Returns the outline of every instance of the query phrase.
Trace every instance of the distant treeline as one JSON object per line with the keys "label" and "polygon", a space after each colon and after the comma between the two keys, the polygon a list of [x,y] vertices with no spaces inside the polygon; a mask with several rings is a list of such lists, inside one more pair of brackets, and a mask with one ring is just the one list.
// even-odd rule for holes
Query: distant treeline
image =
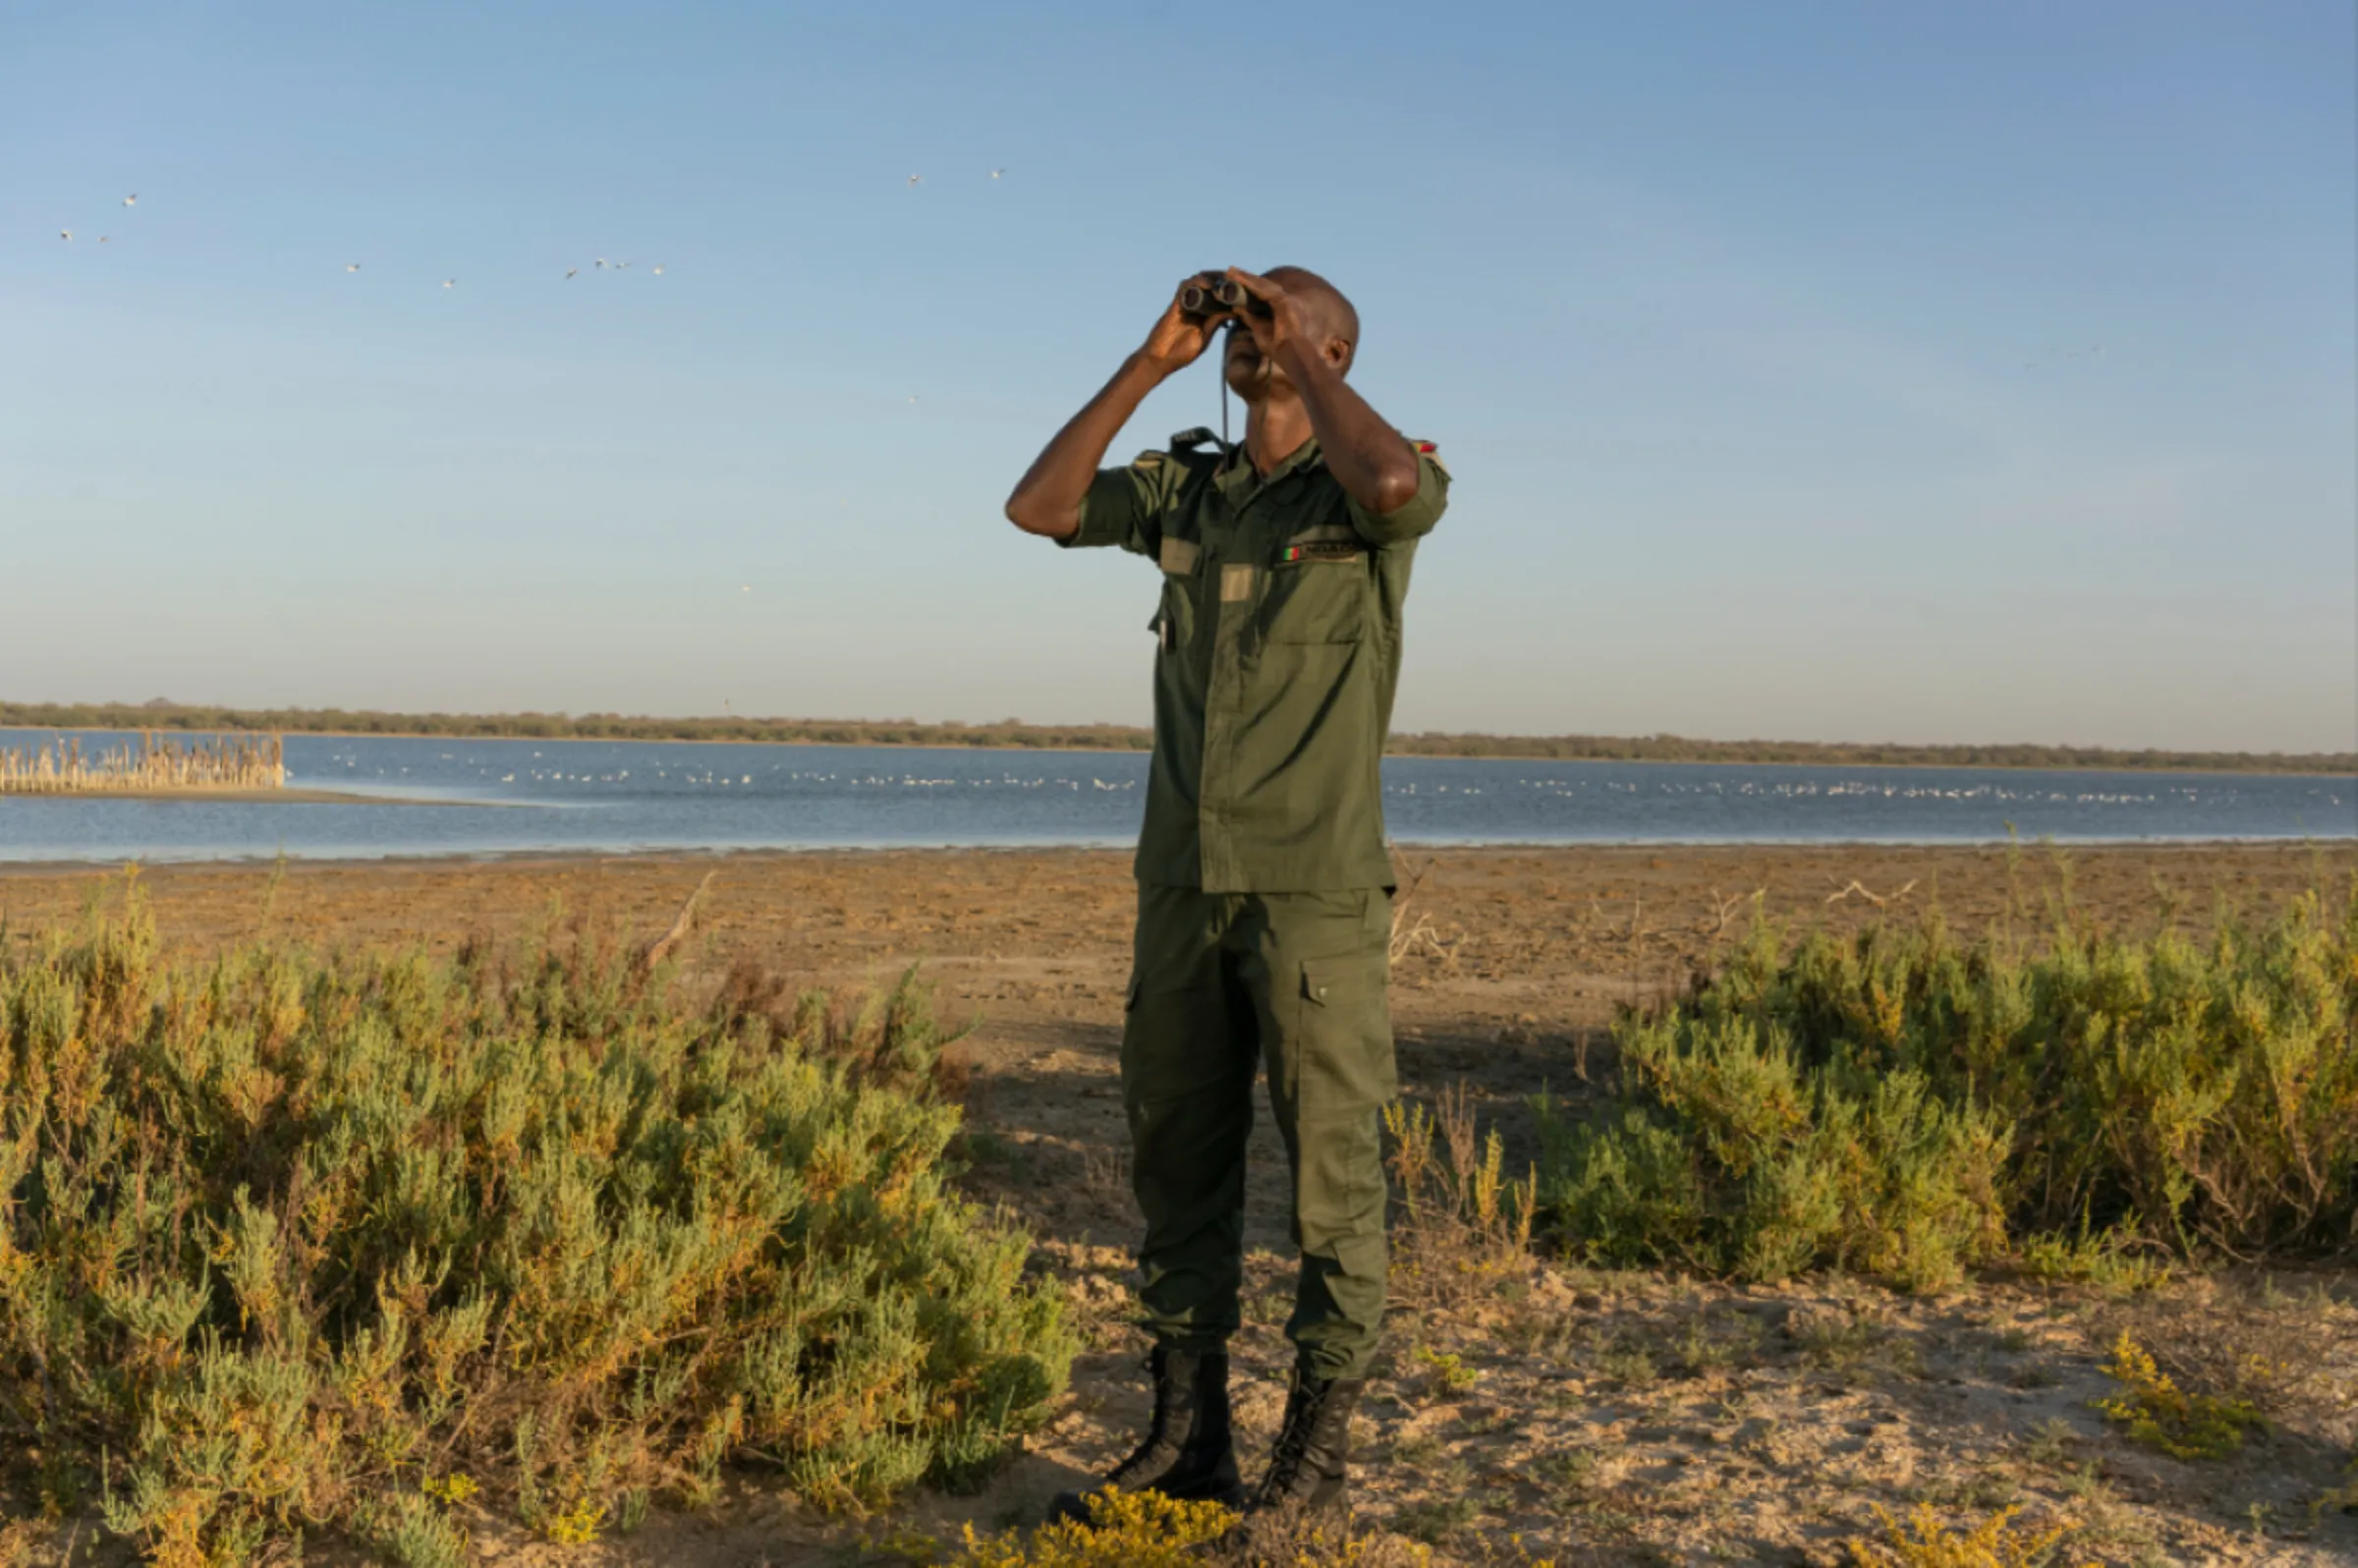
{"label": "distant treeline", "polygon": [[[0,728],[200,731],[513,738],[1139,751],[1151,747],[1150,730],[1121,725],[1034,725],[1014,719],[982,724],[741,717],[657,717],[621,715],[396,713],[332,709],[241,709],[162,702],[136,704],[35,704],[0,702]],[[1894,765],[2358,774],[2358,753],[2219,753],[2017,745],[1913,745],[1703,740],[1666,735],[1634,738],[1586,736],[1534,737],[1427,733],[1391,736],[1391,755],[1618,761]]]}

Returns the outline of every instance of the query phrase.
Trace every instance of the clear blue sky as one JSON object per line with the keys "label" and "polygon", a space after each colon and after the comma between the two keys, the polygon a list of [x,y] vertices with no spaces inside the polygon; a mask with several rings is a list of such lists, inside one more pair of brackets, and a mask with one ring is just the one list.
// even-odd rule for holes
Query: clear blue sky
{"label": "clear blue sky", "polygon": [[[16,700],[173,699],[245,703],[1138,721],[1148,710],[1151,568],[1112,552],[1065,556],[1009,529],[997,508],[1038,446],[1140,338],[1178,275],[1204,264],[1311,264],[1355,296],[1367,326],[1357,380],[1395,424],[1437,442],[1457,478],[1453,510],[1419,559],[1401,727],[2299,749],[2358,747],[2358,42],[2348,3],[1216,7],[502,4],[76,5],[0,12],[0,692]],[[1116,459],[1219,413],[1208,364],[1151,400]]]}

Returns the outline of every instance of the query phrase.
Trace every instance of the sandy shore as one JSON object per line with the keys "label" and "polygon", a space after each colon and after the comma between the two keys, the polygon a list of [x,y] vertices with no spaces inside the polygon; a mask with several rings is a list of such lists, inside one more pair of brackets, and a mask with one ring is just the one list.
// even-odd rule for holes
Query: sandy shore
{"label": "sandy shore", "polygon": [[[167,942],[199,953],[262,935],[345,946],[410,944],[445,951],[473,933],[512,934],[561,912],[642,931],[659,931],[705,872],[716,872],[699,934],[699,964],[716,968],[750,957],[820,983],[863,983],[922,961],[951,1010],[980,1014],[977,1049],[1046,1028],[1104,1028],[1126,972],[1134,892],[1126,852],[1075,850],[776,852],[718,856],[520,856],[488,861],[170,865],[140,874]],[[1953,924],[1972,928],[2066,892],[2088,915],[2136,928],[2159,919],[2163,888],[2198,928],[2222,898],[2263,914],[2311,887],[2358,874],[2358,844],[2320,846],[2210,845],[2006,850],[1994,847],[1793,846],[1498,848],[1408,852],[1404,857],[1406,923],[1432,930],[1398,971],[1396,1007],[1405,1034],[1480,1035],[1505,1024],[1558,1036],[1606,1022],[1614,1002],[1681,979],[1743,931],[1755,893],[1773,919],[1851,928],[1881,914],[1939,909]],[[72,917],[112,869],[0,865],[0,910],[14,931]]]}
{"label": "sandy shore", "polygon": [[402,797],[300,787],[222,789],[190,787],[90,790],[51,793],[25,791],[0,791],[0,799],[84,804],[106,800],[192,803],[395,805],[501,805],[514,803],[462,802],[419,797]]}
{"label": "sandy shore", "polygon": [[[2335,1562],[2358,1556],[2358,1522],[2306,1514],[2358,1439],[2358,1279],[2318,1272],[2271,1295],[2208,1281],[2131,1303],[1998,1280],[1938,1300],[1901,1298],[1850,1279],[1813,1279],[1776,1291],[1536,1264],[1512,1292],[1476,1302],[1406,1302],[1363,1421],[1363,1519],[1466,1556],[1514,1533],[1568,1561],[1836,1563],[1850,1535],[1878,1532],[1872,1509],[1931,1501],[1953,1522],[2021,1502],[2035,1519],[2079,1521],[2091,1561]],[[1118,1022],[1134,907],[1126,854],[1077,851],[959,851],[154,868],[140,874],[168,946],[197,955],[257,937],[341,947],[449,950],[473,934],[515,938],[579,921],[645,937],[662,930],[703,875],[715,872],[689,954],[691,984],[753,961],[805,983],[871,986],[921,964],[946,1017],[966,1023],[969,1185],[1040,1236],[1039,1265],[1064,1281],[1092,1343],[1055,1421],[982,1498],[920,1497],[893,1520],[863,1525],[807,1516],[771,1482],[752,1477],[716,1518],[658,1517],[602,1560],[814,1566],[890,1528],[945,1535],[1026,1518],[1052,1490],[1118,1458],[1145,1408],[1126,1284],[1135,1226],[1117,1084]],[[1403,928],[1421,933],[1394,971],[1402,1090],[1423,1098],[1462,1083],[1519,1169],[1533,1147],[1528,1097],[1544,1087],[1577,1102],[1608,1072],[1613,1007],[1675,987],[1742,935],[1755,898],[1776,920],[1841,929],[1935,909],[1969,930],[2067,896],[2086,918],[2143,932],[2171,905],[2199,932],[2223,901],[2264,916],[2317,886],[2345,890],[2358,872],[2358,844],[2043,849],[1811,847],[1483,849],[1412,855]],[[2125,1314],[2152,1344],[2260,1335],[2322,1374],[2325,1393],[2280,1411],[2278,1430],[2235,1462],[2183,1466],[2128,1444],[2091,1407],[2110,1387],[2097,1368]],[[1249,1445],[1266,1445],[1282,1406],[1286,1190],[1280,1152],[1263,1120],[1247,1201],[1250,1287],[1237,1416]],[[86,869],[0,867],[0,929],[21,949],[122,880]],[[557,1556],[487,1514],[477,1525],[485,1554],[523,1561]],[[1432,1355],[1458,1356],[1474,1380],[1446,1387],[1430,1370]]]}

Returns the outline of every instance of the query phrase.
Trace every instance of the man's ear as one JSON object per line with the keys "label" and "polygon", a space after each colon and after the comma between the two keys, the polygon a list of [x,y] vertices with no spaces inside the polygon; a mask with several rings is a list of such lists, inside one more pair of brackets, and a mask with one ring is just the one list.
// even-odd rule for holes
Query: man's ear
{"label": "man's ear", "polygon": [[1327,362],[1340,372],[1347,372],[1354,357],[1355,347],[1349,340],[1339,337],[1331,337],[1326,341],[1322,353]]}

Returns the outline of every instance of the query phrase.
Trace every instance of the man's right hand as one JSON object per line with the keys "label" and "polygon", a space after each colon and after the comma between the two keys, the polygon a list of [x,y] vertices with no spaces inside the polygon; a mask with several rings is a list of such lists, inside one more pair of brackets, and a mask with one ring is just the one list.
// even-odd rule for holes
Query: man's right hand
{"label": "man's right hand", "polygon": [[1206,271],[1184,280],[1174,291],[1172,302],[1140,349],[1126,358],[1112,379],[1056,433],[1010,494],[1004,510],[1008,520],[1027,532],[1061,540],[1072,538],[1081,525],[1083,503],[1110,443],[1159,381],[1200,358],[1232,312],[1221,310],[1201,317],[1182,310],[1179,299],[1189,285],[1212,286],[1225,274]]}
{"label": "man's right hand", "polygon": [[1179,299],[1190,286],[1211,287],[1225,275],[1209,271],[1197,273],[1183,280],[1174,290],[1171,304],[1151,330],[1139,357],[1160,376],[1166,376],[1192,364],[1209,347],[1219,326],[1233,314],[1225,310],[1209,315],[1194,315],[1182,309]]}

